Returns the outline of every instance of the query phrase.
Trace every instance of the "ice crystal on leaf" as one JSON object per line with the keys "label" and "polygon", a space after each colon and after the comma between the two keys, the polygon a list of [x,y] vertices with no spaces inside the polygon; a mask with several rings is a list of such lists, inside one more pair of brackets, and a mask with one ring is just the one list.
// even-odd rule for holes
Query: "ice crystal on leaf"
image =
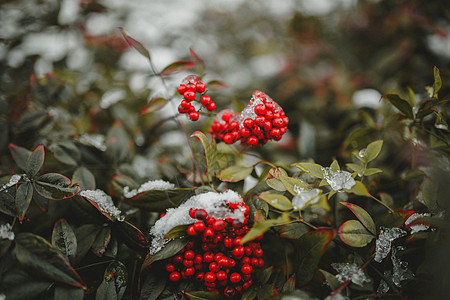
{"label": "ice crystal on leaf", "polygon": [[408,263],[401,260],[398,256],[399,252],[404,250],[405,248],[401,246],[397,246],[399,247],[393,247],[392,252],[391,258],[393,267],[392,272],[392,280],[396,286],[401,287],[401,281],[407,280],[413,278],[414,274],[408,268]]}
{"label": "ice crystal on leaf", "polygon": [[0,225],[0,239],[7,239],[13,241],[15,237],[15,235],[10,224],[8,223],[7,223],[3,225]]}
{"label": "ice crystal on leaf", "polygon": [[[427,213],[419,214],[421,213],[414,213],[406,220],[405,224],[406,226],[418,219],[431,216],[431,214]],[[418,225],[414,225],[410,226],[411,232],[411,234],[422,231],[425,231],[429,229],[429,226],[424,224],[416,224]]]}
{"label": "ice crystal on leaf", "polygon": [[114,204],[112,198],[108,195],[102,190],[97,189],[95,190],[84,190],[80,192],[80,196],[87,198],[95,203],[100,211],[110,216],[119,221],[123,221],[125,217],[121,216],[121,211]]}
{"label": "ice crystal on leaf", "polygon": [[332,189],[336,191],[340,191],[343,189],[350,190],[356,183],[355,181],[349,172],[340,170],[334,171],[329,168],[322,168],[323,174],[324,174],[324,178],[331,187]]}
{"label": "ice crystal on leaf", "polygon": [[348,280],[350,280],[355,284],[362,286],[366,283],[372,282],[371,281],[371,279],[367,277],[362,269],[355,264],[347,263],[334,263],[330,265],[340,274],[336,274],[336,278],[342,283]]}
{"label": "ice crystal on leaf", "polygon": [[381,232],[377,240],[376,241],[376,254],[374,260],[378,262],[381,262],[389,253],[391,251],[392,241],[401,237],[406,236],[407,232],[401,229],[396,227],[390,228],[381,227]]}
{"label": "ice crystal on leaf", "polygon": [[15,185],[19,182],[23,175],[13,174],[15,175],[12,175],[8,183],[4,184],[0,189],[0,191],[3,191]]}
{"label": "ice crystal on leaf", "polygon": [[315,188],[314,189],[306,190],[297,186],[294,186],[294,191],[298,194],[293,197],[292,202],[294,209],[299,210],[303,209],[304,208],[309,204],[314,204],[318,202],[319,198],[320,190]]}
{"label": "ice crystal on leaf", "polygon": [[131,198],[143,192],[151,190],[163,190],[172,189],[176,186],[175,185],[169,182],[161,180],[150,180],[143,184],[137,189],[132,189],[132,190],[127,186],[124,187],[123,192],[125,197],[127,198]]}
{"label": "ice crystal on leaf", "polygon": [[176,208],[169,208],[164,216],[157,221],[151,229],[150,232],[153,238],[150,253],[153,254],[159,251],[168,241],[168,239],[164,239],[165,235],[172,229],[177,226],[194,223],[197,220],[189,217],[189,211],[191,208],[198,209],[204,209],[208,214],[208,215],[217,219],[224,219],[229,217],[244,222],[245,207],[240,207],[233,210],[225,203],[243,203],[243,198],[237,193],[228,189],[228,191],[221,193],[209,192],[193,196]]}
{"label": "ice crystal on leaf", "polygon": [[360,150],[358,154],[359,157],[362,158],[364,157],[366,152],[366,148],[364,148]]}

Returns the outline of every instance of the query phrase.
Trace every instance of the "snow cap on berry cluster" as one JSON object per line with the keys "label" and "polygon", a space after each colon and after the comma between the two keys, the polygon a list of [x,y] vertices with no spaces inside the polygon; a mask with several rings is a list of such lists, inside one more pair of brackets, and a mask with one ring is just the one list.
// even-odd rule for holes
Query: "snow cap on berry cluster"
{"label": "snow cap on berry cluster", "polygon": [[257,115],[254,110],[257,105],[266,103],[267,102],[271,103],[274,107],[274,112],[278,112],[282,110],[280,106],[272,99],[266,94],[265,93],[258,90],[257,90],[253,92],[252,97],[247,105],[238,116],[238,122],[240,123],[240,127],[244,126],[243,125],[243,121],[248,118],[254,120],[257,116]]}
{"label": "snow cap on berry cluster", "polygon": [[221,219],[232,218],[244,223],[245,208],[241,206],[235,209],[231,209],[226,203],[243,203],[243,199],[238,193],[231,190],[221,193],[209,192],[193,196],[177,208],[169,208],[164,216],[157,221],[151,229],[150,233],[153,237],[150,253],[153,254],[159,251],[169,240],[164,238],[169,231],[175,227],[180,225],[191,224],[197,221],[189,216],[189,211],[191,208],[196,209],[203,209],[209,214],[207,215],[216,219]]}

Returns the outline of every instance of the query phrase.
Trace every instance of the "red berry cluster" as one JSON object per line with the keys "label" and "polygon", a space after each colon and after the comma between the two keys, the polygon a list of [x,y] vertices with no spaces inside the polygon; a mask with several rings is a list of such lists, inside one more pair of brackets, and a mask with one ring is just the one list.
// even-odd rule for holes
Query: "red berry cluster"
{"label": "red berry cluster", "polygon": [[[231,218],[217,219],[208,215],[204,209],[190,209],[189,214],[191,218],[198,219],[195,223],[189,226],[187,230],[188,235],[192,237],[191,241],[173,257],[169,259],[165,266],[170,280],[176,282],[182,279],[197,281],[208,290],[230,297],[241,294],[253,284],[253,274],[256,269],[264,266],[263,253],[259,242],[254,241],[241,245],[241,239],[249,230],[247,226],[249,207],[242,203],[226,203],[230,208],[234,209],[244,206],[245,210],[244,222]],[[256,240],[261,240],[261,236]]]}
{"label": "red berry cluster", "polygon": [[287,130],[288,120],[282,108],[266,94],[260,91],[255,91],[246,108],[240,113],[235,113],[229,110],[218,114],[218,119],[214,121],[209,131],[211,135],[215,138],[217,142],[222,141],[229,144],[239,141],[244,145],[257,146],[265,144],[269,140],[280,140]]}
{"label": "red berry cluster", "polygon": [[199,113],[200,109],[196,110],[196,108],[192,105],[192,101],[196,100],[197,93],[201,93],[200,100],[201,105],[205,107],[209,111],[213,111],[217,105],[211,99],[211,97],[205,94],[206,86],[197,76],[192,75],[185,78],[178,88],[179,94],[183,95],[183,99],[179,105],[178,108],[179,113],[186,114],[193,121],[197,121],[199,118]]}

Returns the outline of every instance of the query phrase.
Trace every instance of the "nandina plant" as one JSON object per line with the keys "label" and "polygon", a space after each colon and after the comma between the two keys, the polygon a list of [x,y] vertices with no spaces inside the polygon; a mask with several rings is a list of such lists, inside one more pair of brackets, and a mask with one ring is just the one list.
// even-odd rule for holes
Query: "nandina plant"
{"label": "nandina plant", "polygon": [[[205,81],[205,62],[191,49],[189,60],[175,61],[158,73],[154,68],[149,50],[121,30],[126,42],[149,60],[152,71],[166,88],[165,95],[152,96],[148,103],[132,98],[126,105],[102,100],[81,105],[72,103],[76,90],[57,76],[50,74],[42,78],[32,77],[28,91],[30,102],[12,122],[6,171],[0,179],[0,296],[9,299],[290,299],[420,298],[435,287],[430,281],[435,280],[434,269],[444,258],[436,245],[445,245],[448,232],[446,192],[449,166],[447,113],[448,101],[438,98],[442,83],[439,70],[434,68],[434,82],[420,104],[413,92],[383,95],[387,105],[372,115],[361,111],[361,118],[347,135],[343,144],[325,164],[302,158],[292,162],[266,159],[266,146],[281,152],[278,146],[293,128],[288,120],[297,118],[265,93],[258,90],[246,96],[241,109],[234,111],[229,104],[213,100],[225,83],[215,80]],[[159,146],[158,136],[173,139],[183,138],[182,147]],[[411,161],[393,162],[393,152],[410,151],[413,155]],[[165,78],[187,72],[196,73],[184,77],[176,86],[170,86]],[[175,114],[164,118],[162,111],[171,105]],[[73,99],[64,94],[71,89]]]}

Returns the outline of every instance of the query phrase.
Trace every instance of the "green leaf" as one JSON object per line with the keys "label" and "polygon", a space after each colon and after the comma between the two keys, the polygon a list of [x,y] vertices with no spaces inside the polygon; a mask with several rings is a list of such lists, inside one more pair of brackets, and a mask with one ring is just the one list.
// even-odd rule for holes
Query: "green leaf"
{"label": "green leaf", "polygon": [[323,179],[323,175],[322,166],[314,163],[301,162],[303,163],[296,163],[292,165],[314,177]]}
{"label": "green leaf", "polygon": [[383,144],[383,140],[379,140],[371,143],[367,146],[364,156],[366,158],[366,162],[369,162],[375,159],[379,154],[381,150]]}
{"label": "green leaf", "polygon": [[332,291],[336,290],[341,285],[336,277],[330,273],[324,270],[320,269],[319,271],[323,274],[325,278],[328,285]]}
{"label": "green leaf", "polygon": [[72,263],[74,262],[76,254],[77,246],[77,242],[75,234],[71,227],[65,219],[59,219],[55,224],[52,233],[52,237],[51,242],[53,246],[57,249]]}
{"label": "green leaf", "polygon": [[122,196],[123,198],[123,191],[125,187],[128,187],[130,190],[137,189],[141,186],[131,178],[123,175],[114,175],[112,181],[112,185],[113,191],[115,196]]}
{"label": "green leaf", "polygon": [[402,211],[397,211],[384,215],[377,223],[381,226],[389,228],[396,227],[402,227],[405,222],[414,212],[413,210],[400,210]]}
{"label": "green leaf", "polygon": [[409,103],[409,102],[401,98],[398,95],[392,94],[382,96],[385,98],[394,106],[405,116],[410,119],[413,119],[413,115],[412,108]]}
{"label": "green leaf", "polygon": [[27,163],[26,171],[28,176],[31,178],[35,176],[39,171],[44,163],[45,153],[43,145],[40,145],[34,150],[28,158]]}
{"label": "green leaf", "polygon": [[359,164],[351,163],[347,163],[346,166],[350,169],[358,174],[363,174],[364,168],[364,166]]}
{"label": "green leaf", "polygon": [[166,259],[173,256],[179,252],[189,241],[189,239],[187,238],[178,238],[168,242],[161,250],[152,255],[153,254],[148,254],[145,259],[142,265],[141,270],[141,271],[150,266],[153,262]]}
{"label": "green leaf", "polygon": [[191,48],[189,50],[190,57],[192,61],[193,61],[200,67],[201,71],[204,71],[205,67],[205,63],[203,59]]}
{"label": "green leaf", "polygon": [[272,188],[272,189],[283,192],[286,191],[286,188],[283,183],[279,179],[275,178],[269,178],[265,180],[266,184]]}
{"label": "green leaf", "polygon": [[237,166],[233,166],[223,170],[218,174],[215,176],[218,178],[222,181],[229,182],[237,182],[243,180],[251,174],[253,170],[253,167]]}
{"label": "green leaf", "polygon": [[301,287],[305,285],[312,279],[318,268],[319,262],[328,245],[333,237],[332,231],[321,229],[313,231],[307,233],[298,239],[298,249],[296,253],[297,260],[296,279],[296,286]]}
{"label": "green leaf", "polygon": [[126,200],[129,205],[150,211],[163,211],[169,208],[178,206],[181,202],[187,199],[194,194],[194,188],[176,188],[178,189],[158,190],[150,190],[139,194],[132,198]]}
{"label": "green leaf", "polygon": [[[216,144],[214,138],[210,143],[208,139],[205,134],[204,134],[200,131],[196,131],[190,136],[192,137],[196,137],[200,141],[203,148],[206,159],[206,164],[207,168],[206,173],[208,176],[208,172],[212,173],[214,172],[214,168],[216,164],[217,149]],[[209,174],[213,176],[215,174]]]}
{"label": "green leaf", "polygon": [[118,300],[116,290],[114,274],[113,273],[109,273],[104,276],[104,279],[98,287],[96,293],[96,295],[95,300]]}
{"label": "green leaf", "polygon": [[368,168],[364,171],[363,175],[366,176],[368,176],[376,174],[381,173],[384,171],[378,168]]}
{"label": "green leaf", "polygon": [[304,182],[296,178],[291,177],[282,175],[278,177],[280,178],[279,179],[285,188],[293,195],[297,195],[298,191],[299,188],[303,188],[309,190],[310,186]]}
{"label": "green leaf", "polygon": [[370,197],[370,195],[365,186],[361,181],[355,181],[355,185],[353,185],[351,189],[349,191],[355,194],[355,195],[362,196]]}
{"label": "green leaf", "polygon": [[435,65],[434,68],[434,75],[433,92],[433,97],[438,98],[438,91],[441,89],[442,85],[442,81],[440,76],[440,72],[438,68]]}
{"label": "green leaf", "polygon": [[24,148],[13,144],[9,144],[9,149],[13,158],[15,162],[19,167],[20,168],[25,171],[27,170],[27,164],[28,160],[31,155],[31,151],[28,150]]}
{"label": "green leaf", "polygon": [[72,179],[72,184],[78,184],[81,190],[95,190],[96,188],[95,178],[93,174],[86,168],[82,166],[78,168],[77,168],[73,174]]}
{"label": "green leaf", "polygon": [[33,187],[31,183],[29,182],[25,182],[27,183],[20,184],[17,190],[16,195],[15,204],[16,202],[17,214],[18,216],[20,221],[22,222],[30,204],[32,198],[33,192]]}
{"label": "green leaf", "polygon": [[148,272],[148,274],[145,279],[143,284],[142,285],[140,297],[141,300],[156,300],[161,294],[164,290],[166,285],[167,280],[167,276],[161,276],[155,272]]}
{"label": "green leaf", "polygon": [[49,149],[52,151],[56,159],[61,162],[68,165],[73,166],[77,166],[81,158],[81,154],[79,150],[76,145],[72,142],[68,141],[60,141],[50,145]]}
{"label": "green leaf", "polygon": [[134,144],[126,131],[123,126],[120,122],[116,122],[109,130],[106,139],[106,147],[107,145],[106,153],[111,160],[115,164],[119,164],[124,162],[128,160],[131,156],[131,154],[134,148]]}
{"label": "green leaf", "polygon": [[2,292],[6,297],[6,299],[20,300],[25,299],[33,299],[44,291],[48,289],[53,283],[43,279],[31,275],[22,268],[13,268],[2,274]]}
{"label": "green leaf", "polygon": [[15,201],[14,197],[8,193],[4,192],[0,192],[0,212],[1,212],[10,216],[15,217],[17,216],[17,213]]}
{"label": "green leaf", "polygon": [[295,272],[285,283],[282,288],[282,292],[285,293],[289,293],[295,291]]}
{"label": "green leaf", "polygon": [[291,201],[286,197],[280,194],[263,194],[258,197],[266,202],[271,206],[279,210],[286,211],[292,210],[293,208]]}
{"label": "green leaf", "polygon": [[389,207],[392,207],[394,203],[394,201],[393,199],[389,194],[385,193],[381,193],[379,194],[380,198],[381,202],[382,202]]}
{"label": "green leaf", "polygon": [[306,225],[302,223],[291,223],[283,226],[279,231],[281,237],[291,239],[297,239],[309,231],[309,227]]}
{"label": "green leaf", "polygon": [[262,299],[267,299],[272,296],[276,294],[277,292],[274,286],[269,284],[265,284],[263,285],[257,289],[257,295],[258,299],[264,300]]}
{"label": "green leaf", "polygon": [[345,206],[353,212],[354,214],[367,230],[374,235],[376,235],[376,227],[374,222],[370,215],[364,209],[357,205],[352,203],[346,202],[338,202],[341,204]]}
{"label": "green leaf", "polygon": [[259,283],[264,284],[268,282],[273,272],[274,267],[272,266],[270,266],[256,272],[256,276],[258,284]]}
{"label": "green leaf", "polygon": [[[104,280],[105,282],[109,279],[112,274],[113,276],[115,291],[115,295],[118,300],[122,299],[124,293],[126,289],[128,282],[128,273],[127,269],[124,264],[117,260],[112,262],[107,266],[107,267],[104,273]],[[108,299],[110,298],[105,298]]]}
{"label": "green leaf", "polygon": [[73,300],[83,300],[84,298],[84,293],[83,289],[65,286],[59,286],[59,285],[55,287],[54,300],[64,300],[68,299]]}
{"label": "green leaf", "polygon": [[43,238],[31,233],[21,233],[16,236],[16,255],[17,259],[21,264],[47,279],[64,283],[72,286],[85,288],[83,282],[79,276],[60,252]]}
{"label": "green leaf", "polygon": [[187,228],[191,225],[189,224],[185,224],[187,225],[182,225],[176,226],[169,231],[165,236],[164,238],[168,239],[172,239],[182,237],[187,235]]}
{"label": "green leaf", "polygon": [[80,262],[91,248],[93,243],[101,229],[98,225],[91,224],[87,224],[79,227],[75,230],[75,233],[77,241],[76,262]]}
{"label": "green leaf", "polygon": [[263,234],[268,230],[274,225],[272,221],[273,220],[259,220],[261,221],[256,221],[252,227],[247,233],[241,240],[241,244],[244,244],[258,237]]}
{"label": "green leaf", "polygon": [[257,289],[253,284],[248,290],[243,293],[241,300],[253,300],[257,295]]}
{"label": "green leaf", "polygon": [[100,257],[105,253],[111,239],[111,229],[108,225],[108,227],[103,227],[97,235],[93,243],[92,244],[92,249],[93,253]]}
{"label": "green leaf", "polygon": [[45,198],[53,200],[59,200],[69,198],[74,196],[80,191],[80,187],[77,185],[71,186],[70,180],[66,177],[60,174],[56,173],[47,173],[37,178],[37,180],[33,181],[33,185],[37,192]]}
{"label": "green leaf", "polygon": [[213,292],[203,291],[195,291],[191,292],[185,292],[185,294],[189,299],[194,300],[222,300],[223,298],[223,297]]}
{"label": "green leaf", "polygon": [[165,98],[161,97],[154,97],[156,98],[152,98],[149,102],[140,112],[141,115],[154,112],[159,110],[165,106],[168,102],[169,101]]}
{"label": "green leaf", "polygon": [[332,171],[336,171],[340,170],[340,167],[337,161],[338,160],[333,160],[333,161],[330,166],[330,168]]}
{"label": "green leaf", "polygon": [[182,61],[177,61],[170,64],[163,69],[159,74],[160,75],[168,75],[186,70],[187,70],[191,69],[195,67],[195,63],[191,61],[190,61],[180,60]]}
{"label": "green leaf", "polygon": [[119,28],[122,34],[126,41],[129,45],[137,50],[140,54],[149,59],[149,62],[151,59],[150,54],[148,50],[139,42],[128,35],[123,29],[124,28]]}
{"label": "green leaf", "polygon": [[375,236],[368,231],[359,221],[355,220],[348,220],[342,224],[339,228],[338,234],[343,242],[348,245],[352,247],[363,247],[370,243]]}
{"label": "green leaf", "polygon": [[417,105],[417,103],[415,95],[413,90],[409,87],[407,88],[408,92],[408,101],[411,107],[416,107]]}
{"label": "green leaf", "polygon": [[148,251],[149,244],[142,232],[135,226],[127,221],[121,222],[114,222],[113,227],[114,231],[118,234],[122,241],[129,247],[137,251]]}
{"label": "green leaf", "polygon": [[217,80],[210,80],[206,85],[208,89],[209,90],[213,91],[222,89],[227,87],[227,84],[225,82]]}

